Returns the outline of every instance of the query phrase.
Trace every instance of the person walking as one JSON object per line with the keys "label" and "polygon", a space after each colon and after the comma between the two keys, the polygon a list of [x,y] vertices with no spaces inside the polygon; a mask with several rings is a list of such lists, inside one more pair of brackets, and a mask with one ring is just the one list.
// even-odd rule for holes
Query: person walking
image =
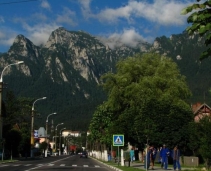
{"label": "person walking", "polygon": [[179,159],[180,161],[180,149],[179,151],[178,146],[175,146],[172,152],[173,166],[174,170],[176,170],[178,168],[179,171],[181,170],[181,167]]}
{"label": "person walking", "polygon": [[148,170],[150,166],[150,156],[151,150],[150,152],[150,148],[147,144],[147,146],[145,150],[145,157],[144,164],[144,168]]}
{"label": "person walking", "polygon": [[166,171],[168,167],[168,158],[170,154],[170,152],[168,148],[167,149],[165,144],[164,143],[163,147],[160,152],[161,166],[161,168],[165,167],[164,168]]}
{"label": "person walking", "polygon": [[151,169],[154,170],[154,166],[155,160],[157,153],[157,152],[156,148],[152,145],[150,148],[150,157],[151,165]]}
{"label": "person walking", "polygon": [[130,153],[130,157],[131,163],[132,163],[135,157],[134,151],[133,148],[131,148]]}

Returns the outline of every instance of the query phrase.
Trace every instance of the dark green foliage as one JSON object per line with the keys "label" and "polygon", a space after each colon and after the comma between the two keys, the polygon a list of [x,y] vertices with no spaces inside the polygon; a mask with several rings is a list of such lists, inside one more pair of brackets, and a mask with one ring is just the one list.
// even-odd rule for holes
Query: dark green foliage
{"label": "dark green foliage", "polygon": [[205,116],[199,120],[199,122],[194,123],[190,123],[190,127],[189,125],[190,131],[190,138],[189,147],[196,152],[193,152],[198,155],[200,153],[203,158],[204,162],[206,166],[206,170],[210,168],[211,154],[211,140],[210,135],[211,127],[210,116]]}
{"label": "dark green foliage", "polygon": [[[193,24],[190,26],[186,28],[188,29],[186,29],[190,35],[197,33],[201,36],[205,36],[205,39],[204,44],[209,47],[204,51],[201,54],[200,59],[203,59],[211,56],[211,49],[209,45],[211,44],[211,5],[211,1],[209,0],[207,0],[201,3],[195,3],[183,9],[181,13],[184,14],[186,14],[191,13],[189,17],[187,18],[187,22]],[[200,2],[202,0],[197,0],[197,2]]]}
{"label": "dark green foliage", "polygon": [[[192,119],[192,113],[187,101],[191,94],[185,81],[185,77],[181,75],[176,64],[170,58],[151,53],[151,54],[136,55],[133,57],[128,58],[117,63],[117,74],[109,73],[106,74],[102,77],[103,81],[103,87],[108,93],[108,99],[105,104],[107,109],[103,112],[97,110],[91,123],[91,131],[95,140],[104,143],[100,139],[111,134],[125,134],[125,142],[131,141],[137,144],[143,148],[146,143],[154,144],[158,146],[165,143],[171,148],[177,144],[183,147],[187,145],[187,140],[183,138],[188,134],[187,129],[187,125]],[[102,118],[109,117],[109,125],[104,125],[103,130],[99,129],[102,125]],[[104,133],[108,130],[107,134]]]}

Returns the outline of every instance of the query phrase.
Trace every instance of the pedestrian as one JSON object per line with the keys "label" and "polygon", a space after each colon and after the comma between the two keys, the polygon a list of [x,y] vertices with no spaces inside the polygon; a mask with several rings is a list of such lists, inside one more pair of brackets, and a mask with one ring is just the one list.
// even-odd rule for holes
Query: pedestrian
{"label": "pedestrian", "polygon": [[160,152],[161,166],[161,168],[165,167],[164,168],[166,171],[168,167],[168,158],[170,154],[170,152],[168,148],[167,148],[165,144],[164,143],[163,147]]}
{"label": "pedestrian", "polygon": [[178,146],[175,146],[172,152],[173,166],[174,170],[176,170],[178,168],[179,171],[181,170],[180,161],[179,162],[180,158],[180,149],[179,151]]}
{"label": "pedestrian", "polygon": [[131,148],[130,153],[130,157],[131,163],[132,163],[135,157],[134,151],[133,148]]}
{"label": "pedestrian", "polygon": [[145,169],[149,169],[150,165],[150,148],[148,145],[145,150],[145,154],[144,167]]}
{"label": "pedestrian", "polygon": [[155,160],[157,153],[157,152],[156,148],[152,145],[150,148],[150,157],[151,165],[151,169],[154,170],[154,166]]}

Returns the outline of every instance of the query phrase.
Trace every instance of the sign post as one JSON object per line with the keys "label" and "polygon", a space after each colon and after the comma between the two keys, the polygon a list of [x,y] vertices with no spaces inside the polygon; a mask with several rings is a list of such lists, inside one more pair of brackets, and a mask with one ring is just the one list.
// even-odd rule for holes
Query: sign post
{"label": "sign post", "polygon": [[113,146],[118,146],[118,167],[119,165],[119,146],[124,146],[124,135],[122,134],[114,134],[113,137]]}

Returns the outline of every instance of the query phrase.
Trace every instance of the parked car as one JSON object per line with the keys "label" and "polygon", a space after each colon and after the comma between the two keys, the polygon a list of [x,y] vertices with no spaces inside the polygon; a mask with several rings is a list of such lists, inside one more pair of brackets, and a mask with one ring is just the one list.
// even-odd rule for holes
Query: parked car
{"label": "parked car", "polygon": [[80,154],[80,158],[88,158],[88,155],[86,151],[84,151]]}

